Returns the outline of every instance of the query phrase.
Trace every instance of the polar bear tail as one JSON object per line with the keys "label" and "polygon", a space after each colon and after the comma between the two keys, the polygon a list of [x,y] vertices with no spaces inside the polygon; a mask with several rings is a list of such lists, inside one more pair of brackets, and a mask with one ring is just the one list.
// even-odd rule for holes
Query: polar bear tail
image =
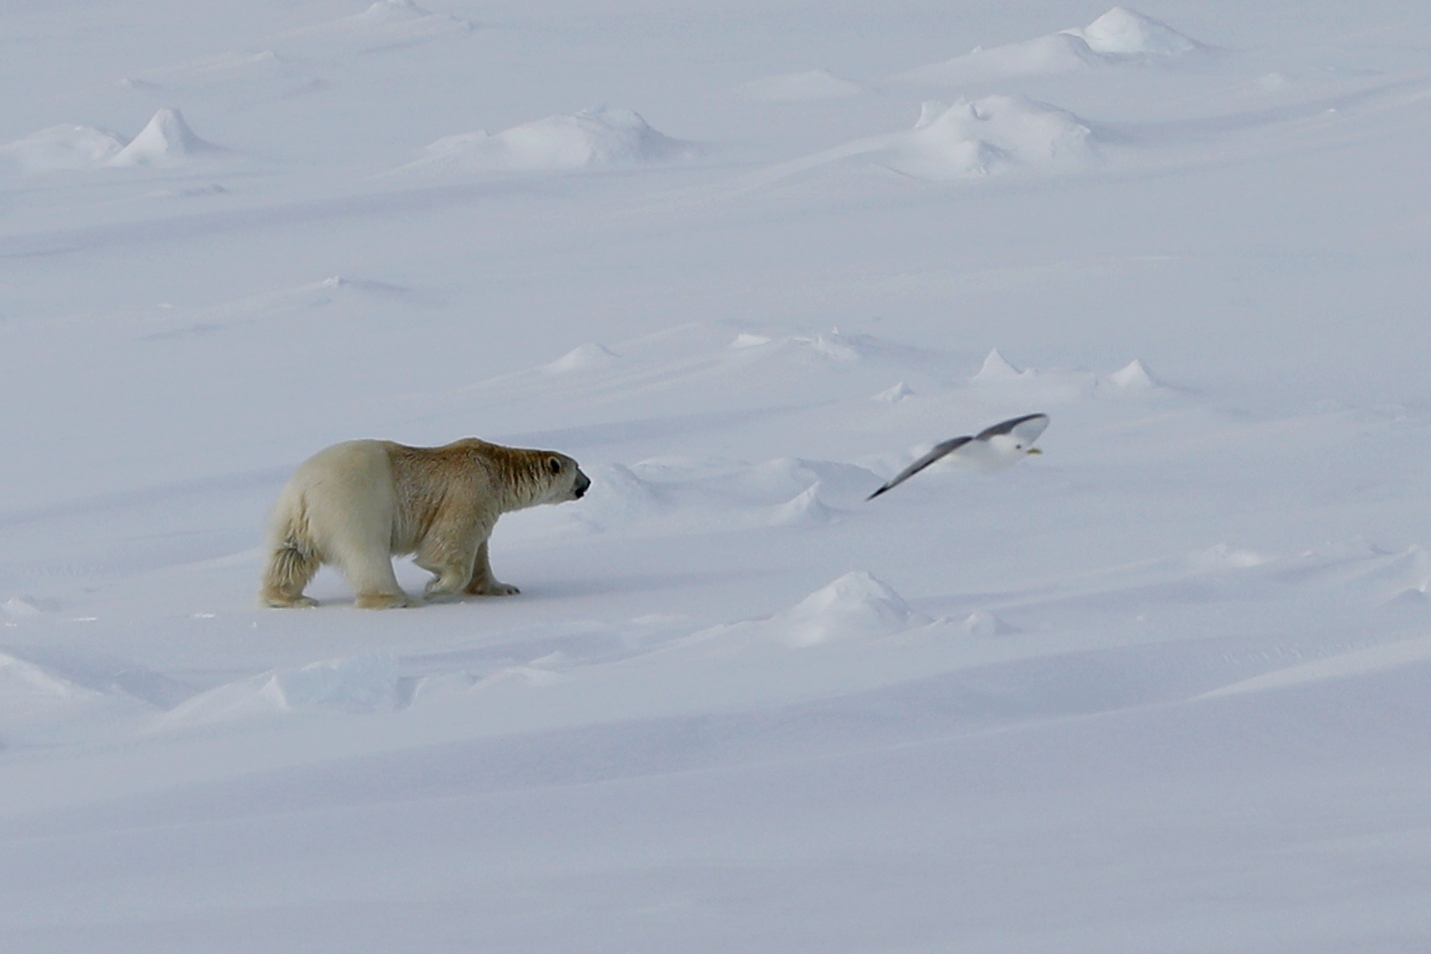
{"label": "polar bear tail", "polygon": [[281,520],[275,525],[268,559],[263,576],[260,598],[263,603],[275,607],[308,606],[316,605],[316,601],[303,595],[303,590],[316,574],[322,561],[318,553],[302,541],[291,520]]}

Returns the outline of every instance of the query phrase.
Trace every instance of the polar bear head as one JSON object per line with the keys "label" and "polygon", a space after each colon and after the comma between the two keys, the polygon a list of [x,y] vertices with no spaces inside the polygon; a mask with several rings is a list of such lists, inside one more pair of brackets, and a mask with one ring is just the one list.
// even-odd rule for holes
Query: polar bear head
{"label": "polar bear head", "polygon": [[576,460],[566,455],[555,452],[544,451],[539,453],[545,458],[539,463],[545,478],[545,489],[537,503],[542,504],[551,504],[580,499],[591,486],[590,478],[582,472]]}

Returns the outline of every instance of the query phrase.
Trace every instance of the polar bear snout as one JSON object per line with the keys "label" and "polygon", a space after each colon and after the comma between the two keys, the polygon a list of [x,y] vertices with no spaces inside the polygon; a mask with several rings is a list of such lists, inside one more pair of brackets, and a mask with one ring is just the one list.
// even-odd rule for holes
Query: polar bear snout
{"label": "polar bear snout", "polygon": [[576,478],[573,489],[573,498],[578,499],[582,498],[591,485],[591,480],[582,472],[578,469]]}

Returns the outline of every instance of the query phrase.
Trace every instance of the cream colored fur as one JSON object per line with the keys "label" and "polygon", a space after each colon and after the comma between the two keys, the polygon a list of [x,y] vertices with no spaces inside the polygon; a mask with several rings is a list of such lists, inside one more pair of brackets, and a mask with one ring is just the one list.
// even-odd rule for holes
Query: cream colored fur
{"label": "cream colored fur", "polygon": [[260,599],[274,608],[317,605],[302,592],[322,564],[335,566],[355,589],[358,608],[386,608],[418,605],[398,584],[391,557],[414,553],[416,564],[434,574],[425,591],[426,598],[517,594],[518,589],[494,578],[488,558],[488,539],[501,513],[533,506],[578,499],[591,483],[572,458],[555,452],[504,447],[475,439],[464,439],[442,447],[418,449],[388,441],[360,440],[338,444],[319,452],[301,465],[280,494],[271,521],[267,562]]}

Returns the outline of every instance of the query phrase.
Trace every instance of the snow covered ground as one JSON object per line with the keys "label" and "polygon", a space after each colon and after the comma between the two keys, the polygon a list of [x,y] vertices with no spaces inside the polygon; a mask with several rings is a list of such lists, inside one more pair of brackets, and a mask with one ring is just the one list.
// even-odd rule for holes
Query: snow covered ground
{"label": "snow covered ground", "polygon": [[[1431,312],[1431,6],[1410,2],[1032,4],[469,0],[134,0],[71,5],[13,0],[0,15],[0,494],[0,947],[19,952],[1186,952],[1419,952],[1431,949]],[[327,444],[363,436],[434,445],[468,435],[573,454],[595,483],[583,501],[505,516],[492,541],[494,570],[523,593],[381,613],[355,610],[347,583],[327,569],[314,582],[317,610],[269,611],[255,603],[264,513],[295,464]],[[1032,411],[1051,415],[1040,456],[993,474],[937,464],[872,502],[868,494],[939,441]],[[403,560],[398,577],[416,593],[427,575]]]}

